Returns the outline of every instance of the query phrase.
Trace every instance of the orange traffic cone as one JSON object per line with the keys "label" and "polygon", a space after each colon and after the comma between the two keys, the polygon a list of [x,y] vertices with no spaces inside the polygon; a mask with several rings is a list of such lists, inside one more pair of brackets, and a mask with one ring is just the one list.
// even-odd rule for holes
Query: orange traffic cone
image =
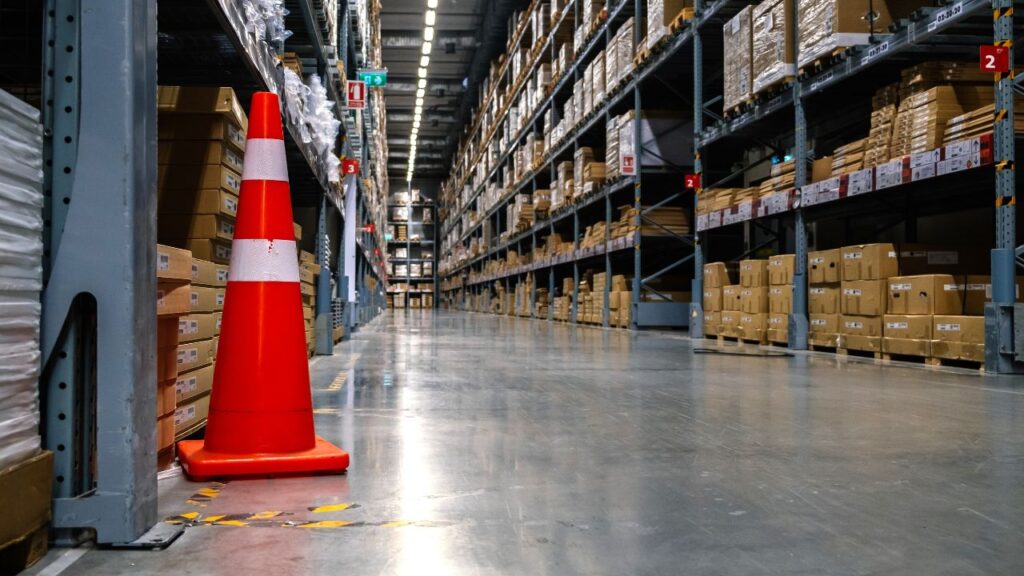
{"label": "orange traffic cone", "polygon": [[298,267],[282,125],[277,94],[260,92],[253,95],[236,227],[234,236],[218,357],[216,366],[205,440],[178,442],[178,454],[185,473],[190,479],[311,473],[341,473],[348,467],[350,455],[315,435]]}

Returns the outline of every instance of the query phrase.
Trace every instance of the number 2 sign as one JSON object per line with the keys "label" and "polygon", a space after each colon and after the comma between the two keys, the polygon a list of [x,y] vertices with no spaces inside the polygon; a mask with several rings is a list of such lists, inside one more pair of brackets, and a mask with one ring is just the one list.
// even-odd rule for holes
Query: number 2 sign
{"label": "number 2 sign", "polygon": [[980,69],[982,72],[995,73],[1004,73],[1009,72],[1009,51],[1006,47],[991,45],[984,45],[980,47]]}

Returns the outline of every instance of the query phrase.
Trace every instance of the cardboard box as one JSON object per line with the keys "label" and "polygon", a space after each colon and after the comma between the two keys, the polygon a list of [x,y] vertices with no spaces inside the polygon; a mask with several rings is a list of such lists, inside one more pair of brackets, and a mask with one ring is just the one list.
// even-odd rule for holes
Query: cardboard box
{"label": "cardboard box", "polygon": [[766,334],[768,342],[783,343],[788,343],[788,314],[777,314],[773,313],[768,315],[767,324],[767,330]]}
{"label": "cardboard box", "polygon": [[723,311],[720,315],[720,327],[719,334],[725,336],[735,337],[740,335],[740,317],[741,313],[738,311]]}
{"label": "cardboard box", "polygon": [[167,415],[158,417],[156,426],[157,450],[159,452],[172,447],[175,439],[174,428],[175,409],[172,413]]}
{"label": "cardboard box", "polygon": [[760,314],[767,313],[769,309],[768,294],[768,286],[759,286],[757,287],[742,288],[740,292],[740,310],[745,313],[750,314]]}
{"label": "cardboard box", "polygon": [[211,390],[213,381],[215,367],[212,364],[180,374],[175,378],[175,400],[177,404],[182,404]]}
{"label": "cardboard box", "polygon": [[312,271],[304,268],[299,267],[299,272],[300,282],[311,285],[315,285],[316,277]]}
{"label": "cardboard box", "polygon": [[886,279],[899,274],[899,262],[896,251],[891,243],[870,244],[847,246],[842,248],[842,281]]}
{"label": "cardboard box", "polygon": [[704,265],[704,288],[722,288],[728,285],[734,284],[731,277],[727,264],[723,262],[715,262]]}
{"label": "cardboard box", "polygon": [[210,396],[208,394],[199,397],[188,403],[177,408],[174,415],[175,432],[175,436],[179,437],[188,433],[195,429],[201,424],[205,422],[208,416]]}
{"label": "cardboard box", "polygon": [[722,311],[739,311],[742,309],[741,304],[741,295],[742,287],[738,285],[729,285],[722,288]]}
{"label": "cardboard box", "polygon": [[887,280],[870,280],[842,281],[841,286],[840,310],[843,315],[880,316],[886,314],[887,290]]}
{"label": "cardboard box", "polygon": [[940,358],[980,362],[984,362],[984,316],[935,315],[933,325],[932,356]]}
{"label": "cardboard box", "polygon": [[[967,315],[984,315],[986,303],[990,302],[992,297],[992,290],[991,277],[987,275],[972,275],[964,277],[955,277],[956,281],[961,283],[955,287],[959,290],[966,290],[963,294],[964,300],[964,308],[962,314]],[[1024,290],[1021,289],[1024,284],[1024,278],[1018,277],[1016,285],[1016,297],[1019,299]],[[943,290],[954,290],[953,286],[943,286]]]}
{"label": "cardboard box", "polygon": [[226,292],[224,288],[217,288],[197,286],[191,286],[190,297],[190,312],[194,313],[213,312],[222,310]]}
{"label": "cardboard box", "polygon": [[792,312],[792,285],[786,285],[784,286],[773,286],[769,287],[768,300],[769,304],[768,311],[773,314],[788,314]]}
{"label": "cardboard box", "polygon": [[764,313],[744,313],[740,315],[740,336],[746,339],[760,341],[764,341],[766,336],[767,320],[768,315]]}
{"label": "cardboard box", "polygon": [[199,86],[158,86],[158,111],[165,120],[174,121],[176,114],[218,114],[225,117],[244,131],[247,130],[247,116],[243,107],[231,87]]}
{"label": "cardboard box", "polygon": [[840,333],[846,335],[853,335],[877,337],[883,336],[883,318],[879,316],[857,316],[843,314],[840,318]]}
{"label": "cardboard box", "polygon": [[[12,567],[11,574],[38,561],[46,554],[47,539],[46,531],[41,529],[49,523],[51,518],[52,488],[54,483],[53,454],[49,451],[42,451],[34,456],[0,471],[0,504],[4,511],[4,519],[0,524],[0,549],[7,553],[18,553],[18,566],[0,565],[5,574]],[[20,546],[19,550],[12,550],[12,546]]]}
{"label": "cardboard box", "polygon": [[188,250],[157,244],[157,279],[163,281],[170,283],[177,282],[189,282],[191,277],[190,272],[190,264],[192,256]]}
{"label": "cardboard box", "polygon": [[795,13],[792,0],[766,0],[754,6],[752,17],[752,64],[754,73],[753,92],[758,93],[777,85],[781,82],[796,75],[796,56],[791,19]]}
{"label": "cardboard box", "polygon": [[158,189],[165,191],[163,195],[173,195],[173,191],[189,191],[209,189],[223,189],[235,194],[239,194],[241,183],[241,175],[227,167],[219,165],[158,165]]}
{"label": "cardboard box", "polygon": [[217,327],[218,313],[198,313],[179,317],[178,322],[178,342],[181,343],[212,338],[217,332]]}
{"label": "cardboard box", "polygon": [[235,221],[233,217],[218,215],[164,215],[160,217],[160,223],[158,227],[158,235],[162,241],[171,242],[177,242],[181,239],[218,239],[228,242],[232,240],[235,230]]}
{"label": "cardboard box", "polygon": [[810,284],[828,284],[841,282],[841,270],[840,263],[842,260],[840,248],[831,250],[808,252],[808,275]]}
{"label": "cardboard box", "polygon": [[809,333],[839,334],[840,314],[809,314]]}
{"label": "cardboard box", "polygon": [[882,342],[882,351],[887,354],[908,356],[927,357],[931,356],[931,341],[929,340],[883,337]]}
{"label": "cardboard box", "polygon": [[169,283],[165,281],[158,281],[157,288],[157,316],[175,316],[189,313],[190,309],[190,301],[191,287],[189,284]]}
{"label": "cardboard box", "polygon": [[723,64],[724,68],[723,81],[723,109],[727,111],[737,107],[750,99],[753,94],[753,82],[754,72],[752,64],[752,22],[753,6],[746,6],[723,26]]}
{"label": "cardboard box", "polygon": [[[875,36],[887,34],[891,18],[885,2],[871,3],[867,0],[803,0],[798,3],[797,17],[799,33],[798,66],[802,68],[845,47],[870,44],[872,30]],[[864,17],[872,9],[875,16],[873,23]]]}
{"label": "cardboard box", "polygon": [[952,275],[893,276],[888,282],[887,312],[891,314],[916,315],[941,314],[960,314],[963,309],[963,293]]}
{"label": "cardboard box", "polygon": [[723,308],[723,288],[705,288],[703,295],[703,308],[705,312],[721,312]]}
{"label": "cardboard box", "polygon": [[840,299],[841,289],[839,284],[827,284],[823,285],[813,285],[808,287],[808,310],[810,314],[836,314],[840,312]]}
{"label": "cardboard box", "polygon": [[157,382],[157,417],[173,414],[176,407],[175,398],[175,376],[171,378]]}
{"label": "cardboard box", "polygon": [[231,252],[231,242],[219,239],[202,239],[194,238],[192,239],[182,240],[182,244],[188,247],[191,251],[193,256],[202,259],[214,261],[214,263],[226,265],[230,264]]}
{"label": "cardboard box", "polygon": [[193,258],[192,269],[192,279],[191,283],[194,285],[210,287],[225,287],[228,279],[228,266],[216,264],[210,261]]}
{"label": "cardboard box", "polygon": [[158,144],[158,163],[162,165],[222,165],[240,174],[243,170],[243,160],[242,155],[223,143],[214,141],[163,141]]}
{"label": "cardboard box", "polygon": [[176,351],[176,362],[177,370],[174,377],[178,374],[182,373],[211,364],[214,358],[212,338],[209,340],[198,341],[178,345]]}
{"label": "cardboard box", "polygon": [[843,349],[861,351],[882,353],[883,338],[879,336],[868,336],[856,334],[840,334],[840,345]]}
{"label": "cardboard box", "polygon": [[165,218],[169,215],[198,214],[221,215],[232,217],[237,216],[239,198],[235,193],[222,189],[192,189],[188,190],[158,190],[158,227],[163,227]]}
{"label": "cardboard box", "polygon": [[225,143],[237,152],[245,154],[245,132],[229,119],[220,116],[209,114],[178,114],[161,119],[157,124],[158,140],[217,141]]}
{"label": "cardboard box", "polygon": [[744,260],[740,262],[740,285],[744,287],[759,287],[768,285],[767,260]]}
{"label": "cardboard box", "polygon": [[932,340],[933,317],[930,315],[918,315],[886,314],[883,318],[883,336],[890,338],[913,340]]}
{"label": "cardboard box", "polygon": [[721,323],[721,312],[704,312],[704,334],[710,336],[715,336],[720,333]]}
{"label": "cardboard box", "polygon": [[768,281],[769,285],[779,286],[792,284],[795,270],[795,255],[791,254],[770,256],[767,263]]}

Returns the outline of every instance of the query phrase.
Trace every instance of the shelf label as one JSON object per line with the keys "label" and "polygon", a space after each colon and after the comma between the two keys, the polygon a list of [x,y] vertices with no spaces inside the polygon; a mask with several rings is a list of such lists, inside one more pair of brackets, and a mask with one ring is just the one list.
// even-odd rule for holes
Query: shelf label
{"label": "shelf label", "polygon": [[900,158],[875,167],[876,185],[876,189],[882,189],[899,185],[903,183],[903,160]]}
{"label": "shelf label", "polygon": [[963,6],[962,2],[957,2],[956,4],[944,10],[939,11],[933,21],[929,23],[927,28],[928,32],[932,32],[936,30],[937,27],[955,18],[963,13]]}
{"label": "shelf label", "polygon": [[936,165],[936,174],[943,175],[966,170],[980,166],[981,162],[980,153],[976,153],[969,156],[959,156],[940,161]]}
{"label": "shelf label", "polygon": [[848,175],[847,192],[848,197],[873,191],[873,170],[870,168],[865,169],[853,172]]}
{"label": "shelf label", "polygon": [[809,89],[812,92],[818,89],[832,80],[834,76],[834,72],[830,70],[812,82]]}
{"label": "shelf label", "polygon": [[890,46],[888,41],[884,41],[875,45],[869,49],[861,61],[861,65],[865,65],[872,60],[884,54],[888,51]]}

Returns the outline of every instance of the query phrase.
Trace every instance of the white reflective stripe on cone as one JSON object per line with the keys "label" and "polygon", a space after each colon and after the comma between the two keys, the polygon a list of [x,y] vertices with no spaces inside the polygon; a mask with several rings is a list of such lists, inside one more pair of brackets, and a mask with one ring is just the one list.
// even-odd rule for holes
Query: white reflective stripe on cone
{"label": "white reflective stripe on cone", "polygon": [[236,239],[232,242],[232,251],[228,277],[228,281],[257,282],[299,282],[298,257],[295,240]]}
{"label": "white reflective stripe on cone", "polygon": [[277,139],[261,139],[255,138],[247,140],[243,166],[243,180],[255,180],[288,181],[288,177],[284,141]]}

